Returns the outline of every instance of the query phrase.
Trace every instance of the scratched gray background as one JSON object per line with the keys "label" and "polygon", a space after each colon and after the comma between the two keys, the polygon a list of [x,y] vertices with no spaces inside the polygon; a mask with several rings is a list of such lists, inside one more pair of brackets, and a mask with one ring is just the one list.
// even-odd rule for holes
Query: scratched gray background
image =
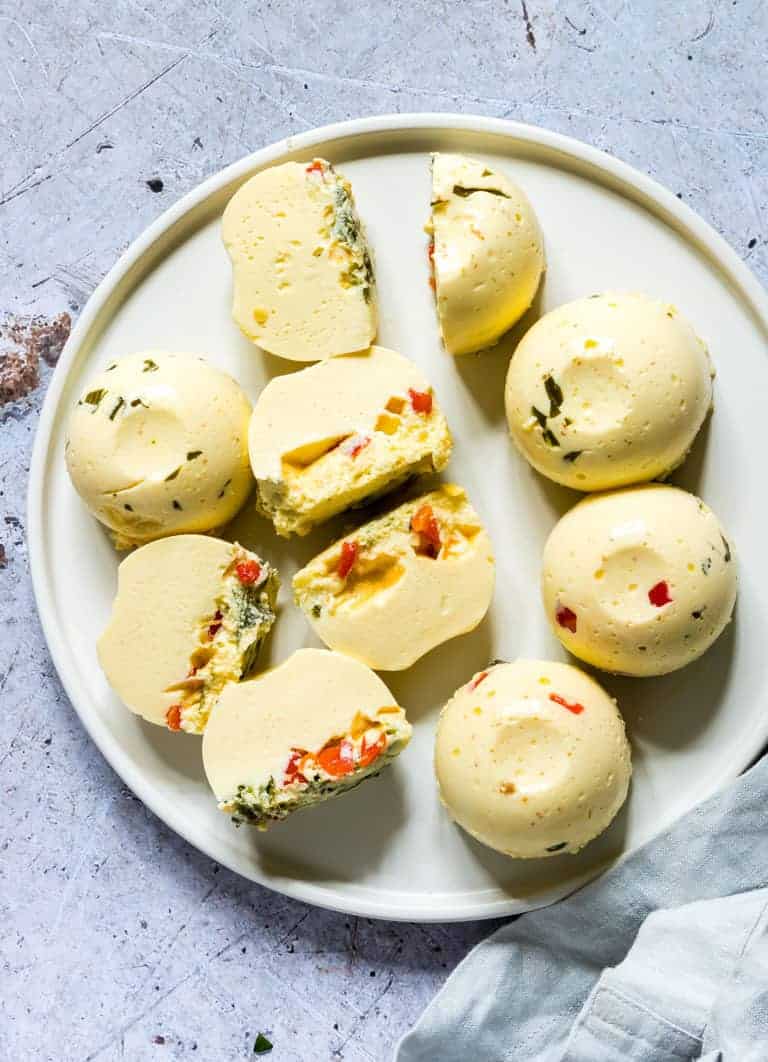
{"label": "scratched gray background", "polygon": [[37,620],[27,567],[24,497],[31,445],[41,399],[70,323],[117,255],[168,205],[212,172],[264,144],[301,129],[357,115],[396,111],[455,110],[515,118],[561,130],[608,150],[662,180],[720,229],[763,279],[768,275],[765,228],[768,211],[768,132],[765,73],[768,5],[744,0],[604,0],[600,3],[547,0],[412,0],[383,3],[301,0],[227,4],[225,0],[118,0],[106,3],[0,0],[0,770],[0,952],[0,1060],[27,1061],[197,1059],[218,1062],[250,1058],[257,1031],[269,1034],[276,1062],[305,1059],[381,1060],[487,925],[421,927],[380,923],[316,911],[239,880],[175,837],[134,799],[88,741],[53,672]]}

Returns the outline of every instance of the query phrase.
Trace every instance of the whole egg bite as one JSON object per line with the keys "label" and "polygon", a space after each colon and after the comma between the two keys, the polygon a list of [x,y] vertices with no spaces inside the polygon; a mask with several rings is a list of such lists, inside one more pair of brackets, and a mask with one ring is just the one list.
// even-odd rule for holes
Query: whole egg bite
{"label": "whole egg bite", "polygon": [[607,828],[625,801],[631,776],[631,757],[623,722],[614,701],[595,681],[578,669],[563,663],[519,659],[513,663],[498,663],[477,674],[453,696],[441,712],[436,735],[435,766],[441,799],[455,821],[479,841],[514,858],[536,858],[577,851]]}
{"label": "whole egg bite", "polygon": [[661,675],[682,667],[700,657],[720,635],[731,618],[737,591],[737,568],[732,545],[715,514],[697,497],[673,486],[653,484],[588,497],[563,516],[552,531],[544,549],[542,579],[543,602],[549,623],[565,648],[579,658],[603,670],[637,676]]}
{"label": "whole egg bite", "polygon": [[226,524],[239,511],[253,485],[246,441],[252,404],[234,379],[199,357],[190,354],[151,351],[135,353],[115,361],[91,380],[77,402],[67,425],[65,455],[71,482],[92,514],[111,531],[117,548],[125,548],[177,533],[208,531]]}
{"label": "whole egg bite", "polygon": [[367,348],[375,338],[377,326],[376,295],[371,255],[349,182],[325,160],[315,159],[307,163],[290,162],[265,169],[244,183],[228,203],[222,219],[222,237],[233,267],[233,318],[244,334],[264,350],[292,361],[314,361]]}
{"label": "whole egg bite", "polygon": [[520,187],[502,172],[489,169],[485,164],[462,155],[436,153],[432,159],[432,185],[431,220],[426,230],[431,234],[430,253],[440,329],[445,349],[454,356],[490,347],[526,312],[535,297],[545,266],[543,238],[533,207]]}
{"label": "whole egg bite", "polygon": [[348,654],[378,670],[404,670],[437,645],[475,628],[485,616],[492,598],[494,583],[494,559],[489,537],[462,488],[450,484],[405,503],[330,546],[296,574],[293,581],[294,598],[315,631],[328,647]]}
{"label": "whole egg bite", "polygon": [[556,482],[583,491],[602,490],[663,477],[684,460],[712,405],[712,371],[707,347],[673,306],[640,294],[608,293],[572,301],[544,315],[523,337],[509,365],[505,396],[508,425],[516,446],[535,469]]}
{"label": "whole egg bite", "polygon": [[299,649],[282,664],[246,682],[227,687],[215,706],[203,738],[203,762],[208,781],[218,800],[220,809],[239,823],[247,823],[263,829],[297,811],[348,791],[387,766],[407,745],[412,732],[403,712],[382,680],[362,664],[338,653],[315,649]]}
{"label": "whole egg bite", "polygon": [[205,728],[212,706],[225,686],[250,674],[257,664],[260,649],[275,620],[275,603],[280,581],[277,571],[260,557],[238,545],[207,536],[179,535],[141,546],[119,565],[117,591],[108,625],[97,642],[99,662],[112,687],[129,709],[151,723],[198,734]]}
{"label": "whole egg bite", "polygon": [[274,525],[279,535],[306,534],[312,527],[371,496],[384,493],[415,474],[442,470],[450,458],[452,443],[448,426],[430,385],[414,363],[394,351],[375,346],[360,354],[335,358],[299,372],[274,378],[259,395],[249,427],[250,462],[257,484],[257,507]]}

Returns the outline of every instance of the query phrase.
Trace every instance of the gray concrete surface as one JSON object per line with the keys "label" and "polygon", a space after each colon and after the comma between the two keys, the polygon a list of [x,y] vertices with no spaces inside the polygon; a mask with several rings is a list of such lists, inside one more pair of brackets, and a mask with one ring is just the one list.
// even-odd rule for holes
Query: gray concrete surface
{"label": "gray concrete surface", "polygon": [[113,3],[0,0],[0,924],[0,1060],[232,1060],[250,1058],[259,1030],[274,1041],[273,1060],[388,1059],[394,1040],[409,1026],[452,968],[489,926],[420,927],[379,923],[312,910],[242,881],[193,850],[148,813],[108,768],[81,728],[52,668],[35,612],[25,549],[25,488],[31,445],[41,400],[68,327],[117,255],[162,210],[207,175],[252,150],[291,132],[345,117],[395,111],[444,110],[506,116],[564,131],[614,153],[660,179],[717,226],[764,280],[768,274],[768,130],[765,75],[768,5],[746,0],[601,0],[347,2],[315,0],[232,3],[221,0],[117,0]]}

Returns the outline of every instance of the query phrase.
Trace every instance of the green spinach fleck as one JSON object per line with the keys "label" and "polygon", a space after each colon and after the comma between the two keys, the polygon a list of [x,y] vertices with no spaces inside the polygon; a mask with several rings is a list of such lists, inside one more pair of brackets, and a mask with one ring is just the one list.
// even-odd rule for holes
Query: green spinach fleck
{"label": "green spinach fleck", "polygon": [[567,847],[568,841],[562,842],[546,847],[546,851],[551,853],[559,851]]}
{"label": "green spinach fleck", "polygon": [[531,412],[537,421],[539,425],[542,429],[546,429],[547,425],[547,418],[545,414],[536,407],[532,405]]}
{"label": "green spinach fleck", "polygon": [[134,408],[140,405],[147,409],[150,408],[148,404],[143,401],[140,397],[138,397],[130,401],[130,407]]}
{"label": "green spinach fleck", "polygon": [[560,413],[563,400],[563,393],[560,387],[551,375],[546,375],[544,379],[544,384],[547,395],[550,401],[550,405],[549,418],[557,417]]}
{"label": "green spinach fleck", "polygon": [[119,397],[117,402],[112,410],[109,415],[110,421],[113,421],[119,411],[125,404],[125,398]]}
{"label": "green spinach fleck", "polygon": [[156,362],[151,359],[144,359],[143,365],[142,372],[158,371],[159,367]]}
{"label": "green spinach fleck", "polygon": [[499,189],[482,187],[466,187],[459,185],[453,185],[453,194],[463,198],[468,197],[475,193],[482,192],[509,199],[509,194]]}
{"label": "green spinach fleck", "polygon": [[255,1040],[253,1050],[253,1054],[265,1054],[271,1052],[273,1048],[273,1044],[263,1033],[259,1032]]}
{"label": "green spinach fleck", "polygon": [[229,479],[225,483],[220,491],[217,496],[219,499],[223,498],[226,492],[232,481],[233,480]]}
{"label": "green spinach fleck", "polygon": [[82,400],[82,403],[92,405],[96,409],[104,397],[107,393],[107,389],[96,389],[87,393]]}
{"label": "green spinach fleck", "polygon": [[174,499],[172,503],[172,505],[175,510],[182,511],[182,506],[178,500]]}
{"label": "green spinach fleck", "polygon": [[549,428],[542,431],[542,438],[548,445],[554,448],[559,448],[560,444],[557,438]]}
{"label": "green spinach fleck", "polygon": [[576,461],[583,451],[579,450],[575,450],[567,452],[563,456],[563,460],[572,463]]}
{"label": "green spinach fleck", "polygon": [[167,476],[165,478],[165,483],[176,479],[179,474],[181,470],[181,466],[179,466]]}
{"label": "green spinach fleck", "polygon": [[712,557],[706,557],[701,563],[701,570],[704,575],[708,575],[711,569],[712,565]]}
{"label": "green spinach fleck", "polygon": [[195,450],[187,452],[186,456],[186,460],[189,461],[194,460],[202,454],[202,450]]}
{"label": "green spinach fleck", "polygon": [[729,563],[731,561],[732,557],[730,545],[727,539],[721,533],[721,538],[725,551],[724,555],[724,559],[725,563]]}

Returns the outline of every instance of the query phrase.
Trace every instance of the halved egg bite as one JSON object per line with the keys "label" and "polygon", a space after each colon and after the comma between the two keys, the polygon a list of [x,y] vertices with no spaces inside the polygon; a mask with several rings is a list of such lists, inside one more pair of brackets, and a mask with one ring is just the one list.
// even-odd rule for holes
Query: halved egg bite
{"label": "halved egg bite", "polygon": [[180,535],[145,545],[128,556],[119,566],[117,592],[109,623],[98,642],[98,658],[111,686],[130,710],[152,723],[199,734],[204,728],[213,705],[227,683],[239,681],[255,669],[260,648],[275,620],[275,603],[280,581],[277,571],[261,558],[241,546],[206,536]]}
{"label": "halved egg bite", "polygon": [[281,357],[298,361],[316,361],[368,347],[375,338],[377,326],[376,297],[371,255],[348,181],[325,160],[315,159],[307,163],[289,162],[261,171],[244,183],[233,196],[223,214],[222,237],[233,266],[233,318],[244,334],[263,349]]}
{"label": "halved egg bite", "polygon": [[545,265],[542,234],[533,208],[522,189],[505,175],[461,154],[433,154],[431,218],[426,230],[430,236],[429,258],[441,332],[446,351],[456,355],[491,347],[526,311],[534,299]]}
{"label": "halved egg bite", "polygon": [[296,373],[275,378],[263,390],[255,406],[249,430],[250,459],[257,484],[257,507],[274,525],[279,535],[306,534],[312,527],[364,499],[385,492],[418,473],[442,470],[450,458],[452,443],[448,426],[430,385],[412,361],[391,350],[375,346],[360,354],[336,358]]}
{"label": "halved egg bite", "polygon": [[262,829],[298,810],[346,792],[382,770],[404,749],[411,737],[411,727],[385,684],[363,664],[337,653],[314,649],[299,649],[281,665],[246,682],[227,687],[215,706],[203,738],[203,761],[208,780],[222,810],[238,823],[248,823]]}
{"label": "halved egg bite", "polygon": [[320,638],[331,648],[345,652],[378,670],[398,670],[407,668],[436,645],[476,628],[489,608],[494,586],[494,560],[490,539],[462,487],[447,485],[403,504],[329,547],[295,575],[293,582],[295,600]]}

